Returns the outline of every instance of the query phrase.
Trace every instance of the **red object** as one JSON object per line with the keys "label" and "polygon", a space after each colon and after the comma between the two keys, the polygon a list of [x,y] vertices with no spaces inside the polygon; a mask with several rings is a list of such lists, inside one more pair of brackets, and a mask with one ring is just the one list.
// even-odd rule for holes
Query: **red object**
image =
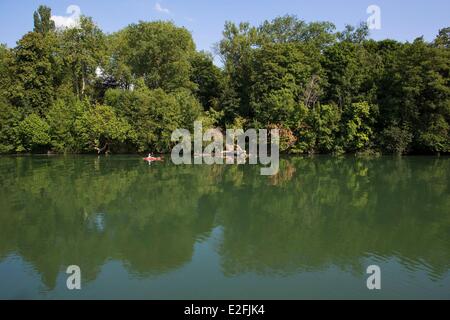
{"label": "red object", "polygon": [[148,157],[143,159],[146,161],[151,162],[163,161],[163,158],[159,157]]}

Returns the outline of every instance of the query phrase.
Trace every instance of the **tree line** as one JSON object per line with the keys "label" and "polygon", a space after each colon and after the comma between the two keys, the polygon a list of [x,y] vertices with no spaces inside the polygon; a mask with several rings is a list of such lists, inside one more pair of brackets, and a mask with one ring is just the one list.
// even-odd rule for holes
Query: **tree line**
{"label": "tree line", "polygon": [[374,41],[370,39],[367,25],[349,26],[339,32],[331,22],[305,22],[290,14],[255,26],[245,23],[225,23],[222,40],[214,48],[224,65],[216,67],[212,54],[196,50],[191,32],[170,22],[158,21],[132,24],[113,34],[105,34],[90,17],[81,16],[78,27],[59,29],[51,19],[51,9],[41,5],[34,15],[34,29],[19,40],[15,48],[0,45],[0,153],[83,153],[112,151],[118,153],[147,152],[168,152],[173,145],[171,134],[177,128],[192,129],[195,120],[203,120],[204,127],[225,128],[279,128],[281,135],[281,151],[296,154],[384,153],[389,154],[433,154],[450,152],[450,28],[442,29],[431,43],[421,37],[406,43],[393,40]]}

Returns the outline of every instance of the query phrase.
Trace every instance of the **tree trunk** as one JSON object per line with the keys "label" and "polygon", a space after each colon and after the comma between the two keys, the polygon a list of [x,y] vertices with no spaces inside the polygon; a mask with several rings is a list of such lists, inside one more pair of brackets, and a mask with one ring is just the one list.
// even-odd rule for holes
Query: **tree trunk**
{"label": "tree trunk", "polygon": [[103,153],[107,154],[108,152],[109,154],[109,144],[107,143],[105,143],[104,147],[100,148],[99,147],[95,147],[95,151],[96,149],[99,155]]}
{"label": "tree trunk", "polygon": [[81,94],[83,97],[85,92],[86,86],[86,84],[85,73],[83,69],[82,76],[82,85]]}

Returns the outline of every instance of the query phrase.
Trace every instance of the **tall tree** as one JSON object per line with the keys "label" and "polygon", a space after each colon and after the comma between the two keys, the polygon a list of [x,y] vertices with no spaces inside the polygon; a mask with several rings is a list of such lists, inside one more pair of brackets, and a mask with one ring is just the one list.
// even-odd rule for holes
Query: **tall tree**
{"label": "tall tree", "polygon": [[450,49],[450,27],[448,27],[440,30],[435,40],[434,41],[434,45],[440,48],[443,48]]}
{"label": "tall tree", "polygon": [[14,103],[22,108],[28,113],[36,113],[42,116],[53,102],[55,91],[55,75],[54,71],[55,55],[54,56],[55,43],[52,38],[36,32],[27,33],[19,42],[17,46],[14,50],[14,62],[12,67],[12,71],[15,76],[13,85],[11,88],[11,98]]}
{"label": "tall tree", "polygon": [[229,87],[226,91],[226,96],[227,100],[223,101],[228,108],[224,110],[229,122],[233,122],[234,118],[238,116],[251,117],[250,94],[251,80],[249,76],[251,72],[253,49],[259,47],[259,40],[257,28],[253,27],[248,23],[241,23],[237,25],[231,22],[226,22],[222,40],[218,45],[217,49],[224,63],[225,73],[226,73]]}
{"label": "tall tree", "polygon": [[276,18],[271,21],[265,21],[258,29],[259,36],[261,37],[261,41],[275,43],[290,43],[294,42],[311,44],[321,49],[332,44],[336,41],[335,26],[329,22],[314,22],[308,23],[299,19],[294,15],[287,15],[285,16]]}
{"label": "tall tree", "polygon": [[264,125],[279,123],[291,124],[296,121],[296,113],[301,112],[300,104],[304,104],[305,92],[308,83],[312,78],[314,74],[314,64],[305,53],[301,45],[293,43],[276,43],[263,45],[261,49],[255,50],[252,68],[252,84],[250,92],[250,103],[252,110],[252,116],[259,122]]}
{"label": "tall tree", "polygon": [[205,110],[207,111],[213,108],[217,109],[223,90],[223,78],[222,71],[216,66],[214,64],[212,55],[204,52],[201,52],[194,55],[191,62],[192,66],[192,71],[191,80],[197,87],[195,90],[196,95],[202,104]]}
{"label": "tall tree", "polygon": [[37,11],[34,12],[34,32],[39,32],[37,33],[45,34],[55,30],[55,22],[50,18],[52,17],[51,10],[49,7],[45,6],[40,6]]}
{"label": "tall tree", "polygon": [[340,32],[337,33],[337,38],[341,41],[343,42],[360,43],[364,42],[368,37],[370,33],[369,30],[367,23],[362,22],[358,26],[346,25],[344,31]]}
{"label": "tall tree", "polygon": [[[158,22],[141,22],[137,24],[133,24],[121,31],[112,39],[118,42],[114,46],[113,61],[118,69],[117,74],[128,77],[132,77],[134,82],[139,78],[143,78],[148,88],[153,89],[161,88],[167,91],[174,91],[181,88],[194,89],[194,85],[191,81],[191,74],[192,70],[191,59],[195,53],[195,45],[191,35],[186,29],[177,27],[171,22],[156,21]],[[124,63],[128,68],[123,68]],[[124,79],[125,82],[130,80]]]}
{"label": "tall tree", "polygon": [[91,18],[82,16],[78,27],[65,29],[62,35],[62,50],[63,58],[73,84],[74,93],[81,99],[86,96],[86,90],[91,90],[96,78],[102,70],[102,68],[105,64],[105,59],[106,47],[104,34]]}
{"label": "tall tree", "polygon": [[10,83],[10,69],[11,65],[12,57],[11,51],[4,45],[0,45],[0,96],[3,95],[8,88]]}
{"label": "tall tree", "polygon": [[449,51],[435,48],[424,42],[423,38],[418,38],[413,43],[403,44],[395,50],[394,58],[387,63],[384,77],[380,86],[381,91],[379,95],[380,113],[383,117],[381,120],[386,126],[397,125],[404,130],[404,128],[409,129],[413,135],[413,151],[427,152],[448,152],[450,103],[450,88],[449,83],[450,66]]}

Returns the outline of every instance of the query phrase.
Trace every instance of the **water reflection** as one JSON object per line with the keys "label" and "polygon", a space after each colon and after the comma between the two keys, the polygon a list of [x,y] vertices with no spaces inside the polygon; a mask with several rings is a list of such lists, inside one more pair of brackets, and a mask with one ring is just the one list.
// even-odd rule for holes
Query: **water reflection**
{"label": "water reflection", "polygon": [[221,238],[214,247],[220,258],[220,272],[228,278],[249,273],[270,277],[318,271],[331,267],[357,274],[365,273],[365,259],[370,256],[385,262],[393,257],[409,270],[425,270],[429,281],[440,281],[450,269],[450,158],[367,159],[319,157],[282,159],[279,174],[273,177],[261,177],[259,168],[251,166],[193,166],[177,167],[167,163],[149,167],[134,157],[56,157],[8,158],[0,158],[0,262],[14,253],[32,265],[41,276],[42,283],[50,290],[56,286],[58,276],[68,265],[77,264],[83,271],[84,281],[95,281],[104,263],[111,260],[123,261],[129,273],[141,278],[154,277],[181,269],[192,260],[196,243],[208,242],[214,229],[222,230]]}

